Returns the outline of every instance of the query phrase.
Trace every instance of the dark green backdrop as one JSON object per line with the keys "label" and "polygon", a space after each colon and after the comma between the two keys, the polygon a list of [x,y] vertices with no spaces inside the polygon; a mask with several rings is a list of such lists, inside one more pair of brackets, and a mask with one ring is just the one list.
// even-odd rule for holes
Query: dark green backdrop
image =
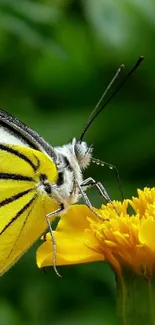
{"label": "dark green backdrop", "polygon": [[[131,0],[125,1],[117,0],[85,0],[81,1],[67,0],[40,0],[36,1],[18,0],[0,0],[0,106],[22,120],[36,130],[53,145],[61,145],[71,140],[74,136],[79,137],[88,117],[111,78],[121,63],[125,64],[126,68],[123,74],[127,73],[140,55],[145,55],[145,61],[129,80],[88,131],[85,140],[94,145],[94,156],[116,165],[119,169],[125,198],[136,194],[136,189],[154,185],[155,177],[154,165],[155,161],[155,111],[154,107],[155,97],[155,0]],[[58,269],[64,278],[59,279],[49,267],[45,275],[42,270],[38,270],[35,263],[35,251],[40,243],[36,243],[32,249],[6,274],[0,280],[0,325],[101,325],[117,325],[115,311],[115,296],[114,277],[109,267],[104,263],[94,263],[87,265],[64,267]],[[117,181],[112,171],[93,165],[86,171],[85,176],[90,175],[104,183],[112,198],[120,198]],[[101,199],[96,191],[91,191],[90,196],[93,204],[97,206],[101,205]]]}

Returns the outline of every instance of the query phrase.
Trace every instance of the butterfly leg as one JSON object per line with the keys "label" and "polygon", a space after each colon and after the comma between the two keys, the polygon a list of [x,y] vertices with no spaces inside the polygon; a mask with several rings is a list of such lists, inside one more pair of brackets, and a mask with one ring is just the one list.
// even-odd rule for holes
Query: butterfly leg
{"label": "butterfly leg", "polygon": [[86,179],[82,182],[81,186],[84,187],[86,186],[86,190],[88,188],[94,187],[95,186],[98,190],[102,196],[103,196],[106,201],[106,202],[110,203],[112,202],[109,195],[108,194],[104,187],[101,183],[102,182],[97,182],[91,177],[90,177]]}
{"label": "butterfly leg", "polygon": [[101,195],[106,201],[107,202],[112,204],[117,214],[119,215],[119,213],[115,206],[110,198],[110,197],[104,187],[101,182],[99,182],[95,181],[92,177],[90,177],[88,178],[82,182],[81,186],[84,187],[82,186],[86,187],[86,189],[90,188],[95,186],[98,190]]}
{"label": "butterfly leg", "polygon": [[103,221],[104,220],[94,209],[85,191],[83,190],[81,185],[77,184],[78,187],[80,192],[81,196],[83,199],[85,203],[88,207],[99,219]]}
{"label": "butterfly leg", "polygon": [[62,204],[59,209],[56,210],[46,215],[46,219],[48,226],[51,237],[53,250],[53,267],[56,274],[60,277],[61,277],[61,276],[58,271],[56,265],[56,243],[55,238],[53,232],[52,226],[50,220],[50,218],[57,215],[64,210],[64,208],[63,204]]}

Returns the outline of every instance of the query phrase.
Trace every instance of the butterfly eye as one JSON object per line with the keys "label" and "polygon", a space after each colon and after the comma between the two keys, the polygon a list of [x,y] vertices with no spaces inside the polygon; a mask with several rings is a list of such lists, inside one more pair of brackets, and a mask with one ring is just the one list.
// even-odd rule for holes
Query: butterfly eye
{"label": "butterfly eye", "polygon": [[80,161],[84,158],[88,150],[87,144],[85,142],[81,142],[80,144],[80,142],[76,142],[74,149],[77,160]]}
{"label": "butterfly eye", "polygon": [[75,143],[74,148],[75,155],[81,168],[85,168],[89,164],[91,157],[92,150],[92,146],[88,147],[87,143],[85,142],[80,142],[80,141]]}

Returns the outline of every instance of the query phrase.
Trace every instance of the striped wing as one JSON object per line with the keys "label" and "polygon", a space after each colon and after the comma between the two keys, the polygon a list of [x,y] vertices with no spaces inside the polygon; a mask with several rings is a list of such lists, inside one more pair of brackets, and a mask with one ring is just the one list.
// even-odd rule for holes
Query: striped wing
{"label": "striped wing", "polygon": [[54,199],[44,192],[39,190],[40,178],[41,174],[46,176],[50,183],[54,183],[57,178],[57,171],[54,162],[44,154],[38,151],[23,146],[0,144],[0,276],[15,263],[19,258],[41,235],[47,227],[45,215],[48,213],[57,209],[58,205]]}
{"label": "striped wing", "polygon": [[38,150],[42,152],[46,152],[50,157],[54,158],[55,155],[53,147],[47,143],[44,139],[33,130],[22,122],[16,118],[4,111],[4,110],[0,109],[0,143],[13,144],[15,144],[25,146]]}

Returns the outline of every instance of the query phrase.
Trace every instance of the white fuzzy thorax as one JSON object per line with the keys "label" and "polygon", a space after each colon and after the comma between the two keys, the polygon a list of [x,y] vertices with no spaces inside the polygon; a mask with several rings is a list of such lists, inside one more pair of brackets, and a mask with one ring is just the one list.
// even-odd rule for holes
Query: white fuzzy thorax
{"label": "white fuzzy thorax", "polygon": [[[79,199],[80,194],[78,185],[82,185],[83,178],[82,169],[86,168],[90,164],[92,153],[92,148],[88,147],[87,142],[80,142],[75,139],[70,143],[65,145],[61,147],[56,147],[54,148],[56,156],[56,165],[58,170],[58,174],[62,172],[63,174],[63,184],[59,185],[52,185],[52,194],[54,198],[63,203],[65,209],[71,204],[76,203]],[[66,158],[69,164],[67,167],[64,157]]]}

